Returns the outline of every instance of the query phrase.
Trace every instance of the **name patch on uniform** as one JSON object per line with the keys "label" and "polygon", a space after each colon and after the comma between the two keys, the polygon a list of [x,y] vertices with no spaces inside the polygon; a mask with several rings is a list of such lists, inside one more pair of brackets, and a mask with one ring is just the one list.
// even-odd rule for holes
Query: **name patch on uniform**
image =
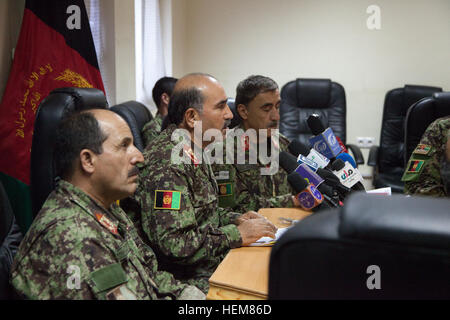
{"label": "name patch on uniform", "polygon": [[180,209],[181,197],[181,192],[177,191],[159,190],[155,190],[155,195],[154,208],[157,209],[163,209],[178,210]]}
{"label": "name patch on uniform", "polygon": [[232,195],[232,187],[231,183],[221,183],[223,184],[218,184],[219,190],[219,196],[227,196]]}
{"label": "name patch on uniform", "polygon": [[116,235],[118,235],[117,225],[116,225],[112,222],[104,215],[100,213],[95,213],[95,216],[99,223],[107,229],[112,233]]}
{"label": "name patch on uniform", "polygon": [[416,173],[420,172],[423,167],[423,166],[425,162],[424,160],[412,160],[409,165],[407,171],[409,173]]}
{"label": "name patch on uniform", "polygon": [[427,155],[431,152],[432,148],[430,145],[422,144],[418,144],[414,151],[413,150],[413,154]]}
{"label": "name patch on uniform", "polygon": [[229,171],[220,171],[215,174],[216,181],[217,180],[228,180],[229,178]]}

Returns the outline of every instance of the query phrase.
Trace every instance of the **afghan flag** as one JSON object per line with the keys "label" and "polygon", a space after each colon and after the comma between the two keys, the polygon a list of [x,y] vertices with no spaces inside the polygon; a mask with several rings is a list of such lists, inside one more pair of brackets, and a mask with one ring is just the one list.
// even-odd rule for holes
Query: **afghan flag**
{"label": "afghan flag", "polygon": [[154,208],[157,209],[167,209],[178,210],[180,209],[181,197],[181,192],[177,191],[159,190],[155,190],[155,195]]}
{"label": "afghan flag", "polygon": [[[0,107],[0,178],[6,188],[14,209],[14,199],[23,196],[27,198],[29,204],[30,160],[32,137],[35,117],[39,104],[54,89],[64,87],[80,87],[104,89],[100,73],[86,9],[83,0],[26,0],[22,25],[12,67]],[[18,217],[20,226],[28,225],[31,221],[23,221]],[[22,207],[24,199],[19,203]],[[18,192],[26,194],[17,195]]]}

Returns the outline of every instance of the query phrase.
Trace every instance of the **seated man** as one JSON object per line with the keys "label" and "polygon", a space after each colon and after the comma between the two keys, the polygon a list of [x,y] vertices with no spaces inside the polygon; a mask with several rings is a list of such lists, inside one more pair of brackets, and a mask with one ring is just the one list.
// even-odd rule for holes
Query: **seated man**
{"label": "seated man", "polygon": [[158,109],[156,114],[154,118],[145,125],[142,130],[142,137],[144,145],[145,146],[161,133],[161,129],[163,118],[167,116],[169,101],[174,87],[177,80],[176,78],[168,77],[163,77],[156,82],[152,92],[153,99]]}
{"label": "seated man", "polygon": [[[229,184],[229,188],[223,187],[220,196],[220,205],[226,207],[233,207],[237,210],[258,210],[264,207],[294,207],[292,196],[293,190],[287,181],[287,174],[278,164],[279,152],[288,150],[289,140],[278,132],[280,99],[278,85],[270,78],[258,75],[254,75],[240,82],[237,87],[235,101],[236,109],[242,120],[238,126],[227,133],[226,146],[233,139],[238,138],[233,143],[235,154],[230,158],[234,161],[226,161],[226,151],[225,153],[224,165],[214,164],[213,168],[217,181],[221,187]],[[260,155],[271,153],[269,164],[265,163]],[[244,153],[246,163],[239,163],[239,153]],[[262,147],[269,152],[260,153]],[[252,150],[255,156],[252,163],[251,158]],[[232,167],[225,164],[232,162]],[[253,131],[254,134],[245,134]],[[263,174],[265,167],[267,172]]]}
{"label": "seated man", "polygon": [[115,202],[133,193],[136,189],[138,170],[136,165],[143,161],[142,154],[134,147],[132,135],[126,122],[119,116],[111,111],[97,109],[76,114],[61,122],[56,134],[55,157],[55,165],[58,175],[62,178],[55,189],[48,197],[21,244],[12,267],[11,282],[17,294],[21,297],[32,299],[150,299],[205,298],[197,288],[176,281],[171,274],[159,271],[156,257],[151,249],[143,243],[131,221]]}
{"label": "seated man", "polygon": [[[446,116],[438,119],[429,125],[416,148],[413,152],[410,158],[401,181],[405,181],[404,193],[412,195],[427,195],[439,197],[450,196],[449,190],[445,186],[445,182],[442,173],[446,163],[446,147],[448,140],[448,136],[450,129],[450,116]],[[443,163],[444,167],[441,166]]]}
{"label": "seated man", "polygon": [[[162,268],[174,274],[175,278],[194,284],[206,293],[209,287],[208,279],[230,249],[249,244],[264,236],[273,237],[276,229],[270,222],[255,212],[248,212],[243,215],[218,207],[218,187],[210,165],[204,161],[202,154],[210,142],[202,138],[205,132],[212,128],[223,139],[223,130],[232,116],[223,87],[212,76],[204,74],[190,74],[178,80],[171,97],[168,115],[171,123],[144,151],[144,163],[140,170],[138,188],[134,196],[141,208],[142,228],[157,256]],[[181,153],[189,163],[174,160]],[[200,141],[194,137],[194,125],[195,135],[200,134]],[[178,142],[177,135],[186,139]]]}

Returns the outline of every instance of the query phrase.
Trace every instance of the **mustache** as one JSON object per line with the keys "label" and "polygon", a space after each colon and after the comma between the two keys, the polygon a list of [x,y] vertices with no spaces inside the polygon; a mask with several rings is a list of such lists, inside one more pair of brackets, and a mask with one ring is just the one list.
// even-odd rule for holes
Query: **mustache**
{"label": "mustache", "polygon": [[225,125],[224,123],[223,129],[224,129],[228,128],[231,123],[231,120],[227,119],[226,121],[225,119]]}
{"label": "mustache", "polygon": [[278,127],[278,121],[273,121],[269,123],[268,128],[277,127]]}
{"label": "mustache", "polygon": [[129,171],[128,176],[129,177],[131,177],[139,174],[139,172],[140,172],[138,167],[134,166],[136,167],[134,167]]}

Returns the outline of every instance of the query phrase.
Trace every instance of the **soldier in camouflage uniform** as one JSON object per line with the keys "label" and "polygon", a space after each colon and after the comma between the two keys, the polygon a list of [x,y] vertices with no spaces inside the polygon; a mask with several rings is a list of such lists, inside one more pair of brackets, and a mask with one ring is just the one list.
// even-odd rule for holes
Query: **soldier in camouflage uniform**
{"label": "soldier in camouflage uniform", "polygon": [[[291,207],[295,205],[292,200],[293,190],[287,181],[287,173],[278,166],[278,154],[282,151],[288,151],[289,140],[278,132],[280,97],[278,86],[275,81],[267,77],[257,75],[249,77],[238,84],[235,102],[236,108],[242,120],[240,124],[229,132],[225,144],[229,142],[229,138],[237,137],[237,141],[234,141],[234,153],[244,152],[247,163],[238,163],[236,154],[232,166],[215,164],[213,168],[216,178],[221,188],[220,199],[220,205],[226,207],[233,207],[238,210],[246,209],[255,211],[265,207]],[[268,150],[275,152],[272,160],[276,162],[271,164],[276,171],[269,174],[261,174],[261,169],[268,166],[259,157],[259,149],[256,154],[258,154],[257,163],[248,163],[250,150],[257,150],[262,144],[266,144]],[[259,130],[267,130],[267,138],[259,142]],[[249,129],[256,130],[256,138],[243,133]]]}
{"label": "soldier in camouflage uniform", "polygon": [[[193,150],[205,148],[211,141],[199,141],[200,145],[194,143],[194,122],[201,121],[202,133],[209,129],[217,129],[222,138],[221,130],[226,127],[226,122],[233,117],[226,103],[227,99],[222,86],[211,76],[203,74],[190,74],[179,80],[171,97],[168,115],[171,123],[144,151],[144,163],[140,169],[139,186],[134,196],[141,208],[142,226],[150,244],[157,254],[161,267],[170,272],[178,279],[194,284],[206,293],[209,287],[208,279],[230,249],[249,244],[264,236],[273,236],[276,229],[271,223],[254,212],[239,213],[218,207],[218,187],[210,165],[204,161],[202,155],[197,155]],[[184,129],[184,141],[173,140],[174,134],[181,131],[175,129]],[[173,149],[177,155],[181,153],[186,161],[182,162],[172,160]]]}
{"label": "soldier in camouflage uniform", "polygon": [[152,96],[158,110],[154,118],[144,125],[141,133],[144,145],[145,146],[157,136],[159,135],[164,117],[167,115],[170,96],[177,80],[176,78],[168,77],[163,77],[156,82],[154,87],[152,91]]}
{"label": "soldier in camouflage uniform", "polygon": [[450,194],[441,175],[442,169],[446,167],[446,147],[450,126],[450,115],[436,120],[428,128],[423,135],[420,142],[412,153],[401,181],[405,181],[404,193],[414,195],[429,195],[439,197],[449,196]]}
{"label": "soldier in camouflage uniform", "polygon": [[58,130],[55,151],[56,167],[62,178],[54,191],[50,194],[21,244],[12,268],[11,281],[16,293],[21,297],[32,299],[153,299],[204,298],[204,294],[196,288],[175,280],[171,274],[159,270],[155,254],[139,237],[132,222],[114,201],[132,194],[136,188],[137,174],[136,164],[143,161],[142,154],[134,147],[131,132],[124,120],[109,110],[90,110],[73,116],[62,122]]}

